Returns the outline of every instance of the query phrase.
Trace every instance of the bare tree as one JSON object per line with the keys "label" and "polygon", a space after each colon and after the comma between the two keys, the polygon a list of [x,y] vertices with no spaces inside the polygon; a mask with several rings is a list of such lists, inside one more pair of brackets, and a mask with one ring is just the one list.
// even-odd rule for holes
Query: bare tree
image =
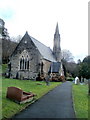
{"label": "bare tree", "polygon": [[74,62],[74,59],[72,58],[74,58],[72,54],[69,50],[64,49],[63,51],[62,49],[62,57],[64,61],[70,62]]}
{"label": "bare tree", "polygon": [[11,41],[13,41],[19,43],[22,38],[22,37],[23,36],[19,35],[15,37],[11,37]]}
{"label": "bare tree", "polygon": [[62,49],[62,61],[65,68],[66,72],[67,73],[73,76],[74,78],[77,74],[77,64],[75,63],[73,58],[74,58],[72,54],[69,50],[64,49],[63,51]]}

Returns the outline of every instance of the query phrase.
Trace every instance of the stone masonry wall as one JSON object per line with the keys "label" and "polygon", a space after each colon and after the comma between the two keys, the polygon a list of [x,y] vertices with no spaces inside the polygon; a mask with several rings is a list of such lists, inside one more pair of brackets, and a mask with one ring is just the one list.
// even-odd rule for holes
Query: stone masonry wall
{"label": "stone masonry wall", "polygon": [[46,78],[48,71],[49,71],[51,62],[47,60],[43,59],[43,62],[44,66],[43,67],[44,75]]}
{"label": "stone masonry wall", "polygon": [[[32,79],[36,78],[38,73],[39,73],[40,68],[39,64],[41,59],[42,59],[42,57],[39,52],[38,50],[32,41],[29,37],[30,36],[25,35],[22,39],[21,41],[16,48],[16,49],[12,55],[10,59],[11,65],[10,77],[13,78],[19,77],[17,78],[22,79]],[[20,56],[24,50],[26,50],[28,55],[29,55],[30,59],[29,70],[20,70]]]}

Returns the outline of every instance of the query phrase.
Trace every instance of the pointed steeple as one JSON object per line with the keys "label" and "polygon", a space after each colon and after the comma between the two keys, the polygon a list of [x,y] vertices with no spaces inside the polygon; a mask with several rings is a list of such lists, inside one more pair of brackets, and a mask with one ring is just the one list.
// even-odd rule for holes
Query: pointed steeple
{"label": "pointed steeple", "polygon": [[55,33],[55,34],[59,34],[59,32],[58,21],[57,23]]}
{"label": "pointed steeple", "polygon": [[25,34],[28,34],[28,32],[27,30]]}
{"label": "pointed steeple", "polygon": [[60,62],[61,60],[61,54],[60,41],[60,37],[59,30],[58,23],[57,23],[54,36],[54,41],[53,52],[55,56],[57,61]]}

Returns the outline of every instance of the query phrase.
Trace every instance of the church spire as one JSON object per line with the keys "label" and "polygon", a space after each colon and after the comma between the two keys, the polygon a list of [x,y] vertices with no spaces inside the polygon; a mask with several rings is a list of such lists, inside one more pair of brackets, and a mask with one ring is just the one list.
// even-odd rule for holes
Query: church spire
{"label": "church spire", "polygon": [[59,34],[59,32],[58,21],[57,23],[55,33],[55,34]]}
{"label": "church spire", "polygon": [[61,54],[60,41],[60,37],[59,30],[58,23],[57,23],[54,36],[54,40],[53,53],[56,58],[56,59],[59,63],[61,60]]}

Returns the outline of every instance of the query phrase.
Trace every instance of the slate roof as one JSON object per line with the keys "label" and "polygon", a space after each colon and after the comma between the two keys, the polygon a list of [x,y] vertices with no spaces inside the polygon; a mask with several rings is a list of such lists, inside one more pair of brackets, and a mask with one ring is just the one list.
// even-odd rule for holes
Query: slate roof
{"label": "slate roof", "polygon": [[51,49],[50,48],[50,47],[45,46],[45,45],[34,38],[30,36],[31,39],[39,51],[43,57],[43,58],[53,62],[56,62],[56,60]]}
{"label": "slate roof", "polygon": [[61,67],[61,62],[52,62],[50,66],[49,74],[50,73],[52,72],[53,73],[59,73],[59,71]]}

